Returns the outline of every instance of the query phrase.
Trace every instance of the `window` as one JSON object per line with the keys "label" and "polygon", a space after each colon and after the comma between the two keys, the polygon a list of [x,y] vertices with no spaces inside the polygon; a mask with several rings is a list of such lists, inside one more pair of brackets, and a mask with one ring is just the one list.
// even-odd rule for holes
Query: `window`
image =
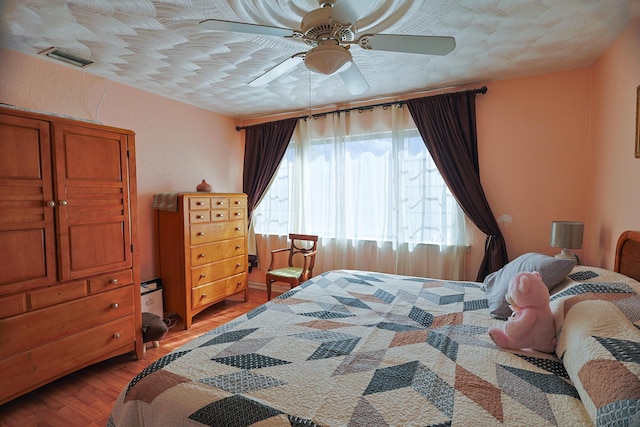
{"label": "window", "polygon": [[266,235],[286,235],[290,232],[310,232],[324,239],[344,239],[352,243],[360,241],[374,241],[379,246],[390,243],[394,249],[400,245],[406,245],[409,251],[419,244],[444,246],[464,244],[464,216],[434,164],[406,108],[393,107],[393,111],[346,115],[321,118],[323,123],[301,121],[270,187],[255,211],[252,219],[256,233]]}

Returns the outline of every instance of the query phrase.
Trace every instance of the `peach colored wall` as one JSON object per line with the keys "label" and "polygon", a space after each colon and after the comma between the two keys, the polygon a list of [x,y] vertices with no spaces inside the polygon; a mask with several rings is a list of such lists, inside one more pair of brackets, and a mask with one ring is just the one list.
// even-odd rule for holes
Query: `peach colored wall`
{"label": "peach colored wall", "polygon": [[0,102],[40,111],[99,121],[107,125],[130,129],[136,132],[136,145],[141,268],[142,281],[156,277],[152,201],[153,193],[164,191],[195,191],[195,186],[204,178],[219,192],[240,192],[242,188],[242,171],[244,150],[242,133],[235,130],[235,122],[232,118],[188,105],[82,72],[75,68],[5,49],[0,51]]}
{"label": "peach colored wall", "polygon": [[[489,83],[487,93],[476,98],[478,139],[481,180],[488,200],[495,216],[510,215],[512,222],[498,222],[505,238],[510,260],[526,252],[534,251],[552,255],[560,251],[549,247],[551,220],[569,220],[584,221],[585,215],[586,171],[589,110],[589,69],[581,69]],[[472,234],[472,250],[468,259],[466,277],[474,280],[483,254],[484,235],[476,230]]]}
{"label": "peach colored wall", "polygon": [[614,252],[618,236],[625,230],[640,230],[640,193],[638,187],[640,180],[640,159],[634,158],[634,147],[636,120],[636,89],[640,83],[640,18],[636,18],[625,30],[593,67],[591,122],[590,173],[585,242],[585,259],[592,264],[612,269],[614,262]]}

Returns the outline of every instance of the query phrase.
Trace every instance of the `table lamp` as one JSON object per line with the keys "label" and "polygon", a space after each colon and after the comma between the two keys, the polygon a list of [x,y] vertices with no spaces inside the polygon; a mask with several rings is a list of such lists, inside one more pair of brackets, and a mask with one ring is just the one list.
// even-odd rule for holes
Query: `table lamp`
{"label": "table lamp", "polygon": [[557,258],[568,259],[572,259],[578,262],[578,257],[569,249],[575,249],[582,248],[584,224],[582,222],[566,221],[552,221],[551,230],[551,247],[562,248],[561,253],[556,255]]}

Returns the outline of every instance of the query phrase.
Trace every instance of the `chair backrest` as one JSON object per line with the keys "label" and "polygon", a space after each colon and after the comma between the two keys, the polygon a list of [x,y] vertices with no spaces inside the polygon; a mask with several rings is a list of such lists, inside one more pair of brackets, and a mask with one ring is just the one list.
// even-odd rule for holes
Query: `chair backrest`
{"label": "chair backrest", "polygon": [[[310,235],[290,233],[289,236],[290,241],[289,262],[289,268],[294,266],[293,262],[296,255],[304,255],[316,251],[317,247],[318,235]],[[311,256],[306,269],[310,273],[308,277],[311,277],[313,267],[315,263],[315,256]]]}

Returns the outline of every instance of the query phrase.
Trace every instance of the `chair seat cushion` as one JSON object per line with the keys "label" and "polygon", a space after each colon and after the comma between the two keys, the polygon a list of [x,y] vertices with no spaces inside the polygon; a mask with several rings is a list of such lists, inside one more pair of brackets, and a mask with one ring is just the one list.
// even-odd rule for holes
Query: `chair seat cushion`
{"label": "chair seat cushion", "polygon": [[302,272],[302,268],[292,267],[285,267],[287,268],[282,268],[273,270],[268,272],[268,274],[275,275],[282,277],[294,278],[299,277]]}

